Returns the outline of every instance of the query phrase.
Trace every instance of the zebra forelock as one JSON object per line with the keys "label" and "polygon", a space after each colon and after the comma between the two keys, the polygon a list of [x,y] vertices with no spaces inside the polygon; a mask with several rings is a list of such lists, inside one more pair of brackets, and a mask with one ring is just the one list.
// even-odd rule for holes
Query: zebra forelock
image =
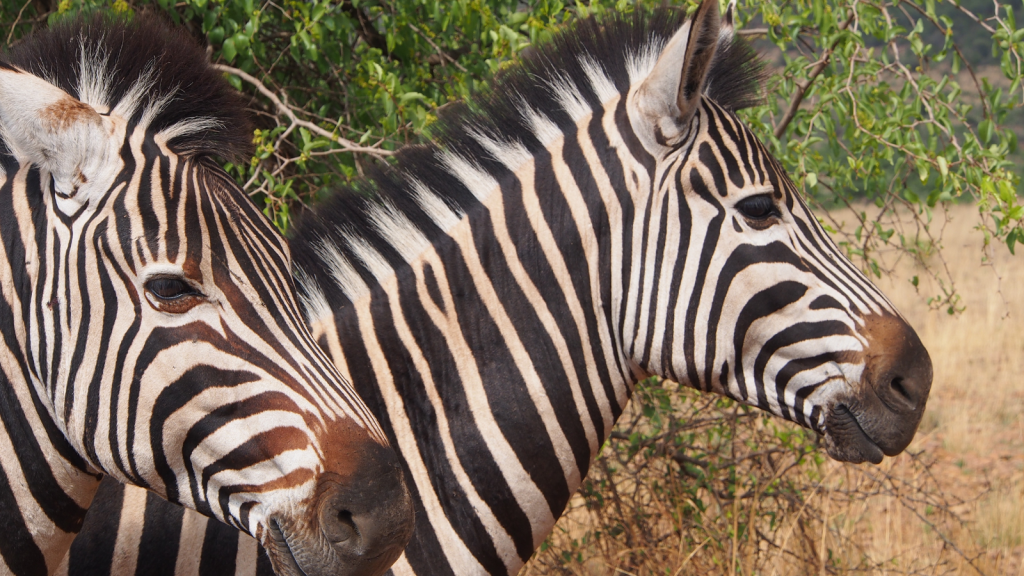
{"label": "zebra forelock", "polygon": [[216,156],[229,160],[243,159],[251,146],[251,127],[238,94],[219,78],[219,73],[209,66],[205,52],[181,29],[164,26],[159,16],[149,13],[120,17],[98,12],[83,24],[70,19],[52,26],[49,34],[31,37],[14,46],[0,58],[3,67],[23,70],[46,80],[101,112],[116,112],[132,124],[162,135],[173,152]]}

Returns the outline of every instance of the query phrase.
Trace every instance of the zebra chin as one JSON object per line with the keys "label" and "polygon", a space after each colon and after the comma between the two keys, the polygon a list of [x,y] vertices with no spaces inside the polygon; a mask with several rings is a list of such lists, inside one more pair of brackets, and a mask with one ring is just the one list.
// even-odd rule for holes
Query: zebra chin
{"label": "zebra chin", "polygon": [[400,556],[412,535],[413,523],[413,504],[403,478],[403,473],[393,452],[382,445],[376,449],[363,450],[357,458],[345,460],[353,463],[346,472],[324,472],[318,479],[314,495],[300,506],[292,508],[306,511],[305,515],[297,517],[289,513],[270,513],[263,523],[260,540],[267,552],[276,574],[280,576],[338,576],[361,575],[376,576],[384,573]]}
{"label": "zebra chin", "polygon": [[836,460],[857,463],[868,461],[877,465],[886,456],[896,456],[906,449],[914,437],[924,411],[933,376],[931,359],[916,333],[903,319],[888,315],[876,315],[866,318],[864,327],[860,332],[869,344],[861,354],[864,369],[859,382],[851,384],[847,391],[836,395],[828,404],[823,423],[824,444],[829,455]]}

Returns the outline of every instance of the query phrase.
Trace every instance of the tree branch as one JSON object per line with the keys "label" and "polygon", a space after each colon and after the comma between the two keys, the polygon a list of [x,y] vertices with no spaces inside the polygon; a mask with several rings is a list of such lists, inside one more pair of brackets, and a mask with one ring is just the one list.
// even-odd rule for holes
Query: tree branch
{"label": "tree branch", "polygon": [[344,152],[371,154],[379,157],[393,156],[395,152],[372,147],[365,147],[326,130],[311,122],[299,119],[290,107],[285,104],[276,94],[265,86],[260,80],[237,68],[221,64],[211,64],[215,69],[236,76],[255,87],[261,94],[273,102],[279,112],[287,116],[292,125],[305,128],[311,132],[329,139],[341,146]]}
{"label": "tree branch", "polygon": [[[811,85],[816,78],[825,68],[829,63],[832,54],[841,40],[837,38],[829,48],[825,51],[803,83],[797,83],[797,91],[793,98],[787,111],[774,130],[774,136],[779,139],[793,119]],[[848,17],[845,22],[841,23],[837,28],[841,31],[846,30],[852,23],[856,16],[855,10],[851,9]]]}
{"label": "tree branch", "polygon": [[452,64],[458,69],[464,73],[468,73],[467,69],[464,67],[457,61],[450,56],[436,44],[419,28],[409,22],[408,26],[423,38],[426,42],[432,46],[442,61],[442,63],[446,60]]}

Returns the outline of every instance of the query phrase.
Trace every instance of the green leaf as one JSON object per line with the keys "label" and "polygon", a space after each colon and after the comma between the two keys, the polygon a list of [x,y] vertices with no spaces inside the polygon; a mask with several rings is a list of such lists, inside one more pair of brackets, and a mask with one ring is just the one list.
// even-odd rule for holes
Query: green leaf
{"label": "green leaf", "polygon": [[399,104],[405,104],[410,101],[415,100],[421,100],[426,101],[427,97],[422,94],[418,92],[407,92],[399,97]]}
{"label": "green leaf", "polygon": [[229,63],[233,62],[237,54],[237,52],[233,38],[229,38],[222,43],[221,52],[224,57]]}
{"label": "green leaf", "polygon": [[938,156],[937,161],[941,177],[945,181],[948,176],[948,163],[947,159],[943,156]]}
{"label": "green leaf", "polygon": [[218,45],[222,44],[225,34],[224,28],[221,26],[216,26],[211,29],[207,35],[208,42],[212,45]]}
{"label": "green leaf", "polygon": [[979,125],[978,130],[979,136],[985,144],[991,142],[994,132],[994,124],[990,119],[985,119]]}
{"label": "green leaf", "polygon": [[247,50],[249,47],[249,39],[244,33],[240,32],[232,36],[233,43],[236,50],[240,52]]}

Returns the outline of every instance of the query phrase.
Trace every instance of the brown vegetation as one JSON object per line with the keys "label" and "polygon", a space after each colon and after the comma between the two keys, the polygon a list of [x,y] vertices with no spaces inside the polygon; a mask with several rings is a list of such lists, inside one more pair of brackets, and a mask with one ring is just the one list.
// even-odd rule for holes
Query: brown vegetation
{"label": "brown vegetation", "polygon": [[[882,268],[892,272],[878,282],[918,331],[932,356],[936,375],[928,408],[916,439],[905,453],[876,466],[839,464],[824,457],[812,434],[734,403],[654,382],[642,388],[552,536],[524,569],[522,575],[719,574],[797,575],[810,574],[1024,574],[1024,387],[1020,383],[1024,359],[1024,256],[1013,257],[1003,245],[983,249],[983,235],[972,228],[978,217],[974,207],[958,206],[936,213],[932,230],[942,258],[928,245],[921,246],[929,267],[946,267],[965,308],[959,315],[929,309],[927,298],[943,291],[920,264],[896,251],[879,255]],[[857,225],[850,211],[830,214],[837,224]]]}

